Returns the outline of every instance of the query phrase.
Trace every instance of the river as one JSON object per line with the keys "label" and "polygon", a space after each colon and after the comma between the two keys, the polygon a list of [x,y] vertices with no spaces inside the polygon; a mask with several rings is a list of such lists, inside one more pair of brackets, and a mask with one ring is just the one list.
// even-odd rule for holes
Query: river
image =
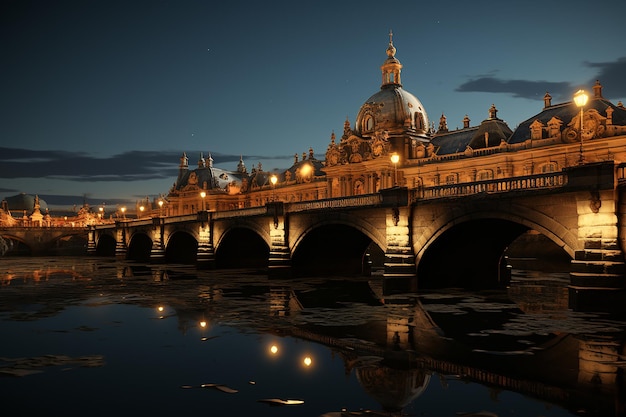
{"label": "river", "polygon": [[567,309],[567,273],[514,269],[510,288],[470,292],[459,288],[383,296],[381,277],[324,277],[286,280],[270,279],[261,271],[246,269],[203,271],[187,265],[152,265],[94,257],[3,257],[0,279],[0,386],[3,414],[65,416],[362,416],[621,416],[626,412],[625,366],[626,321],[603,314],[579,313]]}

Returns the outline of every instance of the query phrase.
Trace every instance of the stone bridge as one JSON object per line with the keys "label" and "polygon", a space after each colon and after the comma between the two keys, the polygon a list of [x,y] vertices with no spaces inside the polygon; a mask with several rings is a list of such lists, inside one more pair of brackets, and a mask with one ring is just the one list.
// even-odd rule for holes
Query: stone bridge
{"label": "stone bridge", "polygon": [[53,255],[76,254],[84,253],[87,243],[88,231],[83,227],[59,226],[61,227],[0,227],[0,255],[10,252],[16,254],[43,255]]}
{"label": "stone bridge", "polygon": [[505,283],[507,278],[503,254],[512,241],[529,229],[541,233],[561,248],[571,259],[570,303],[574,309],[590,305],[601,306],[623,297],[626,290],[624,259],[624,238],[626,223],[622,182],[624,168],[610,161],[571,167],[562,171],[518,177],[414,188],[394,187],[372,194],[295,203],[271,202],[264,206],[226,211],[201,211],[196,214],[180,216],[160,216],[147,219],[119,221],[114,224],[90,226],[88,251],[93,254],[104,254],[141,261],[197,263],[199,267],[252,267],[267,268],[270,276],[314,276],[318,274],[348,274],[369,273],[368,256],[380,258],[385,292],[404,291],[437,286],[489,287]]}

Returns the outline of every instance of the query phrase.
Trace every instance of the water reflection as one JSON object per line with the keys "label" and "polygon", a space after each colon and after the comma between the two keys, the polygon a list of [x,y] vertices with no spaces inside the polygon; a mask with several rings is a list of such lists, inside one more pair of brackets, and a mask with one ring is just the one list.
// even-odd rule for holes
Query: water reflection
{"label": "water reflection", "polygon": [[[51,367],[82,367],[85,362],[103,370],[80,374],[83,383],[94,384],[109,367],[129,380],[144,372],[149,379],[154,367],[171,379],[159,394],[193,415],[208,408],[216,415],[277,415],[267,405],[285,405],[285,415],[458,415],[485,410],[499,416],[515,411],[516,415],[570,416],[616,416],[625,414],[624,366],[626,323],[605,315],[576,313],[567,310],[566,276],[559,273],[516,272],[508,290],[473,292],[452,289],[382,297],[380,278],[352,279],[338,277],[288,281],[267,279],[264,275],[248,270],[200,271],[181,265],[145,265],[88,258],[23,258],[3,261],[6,269],[0,289],[0,315],[7,337],[1,351],[0,375],[25,375],[17,380],[0,378],[0,389],[20,400],[19,390],[36,387],[44,376],[31,375],[30,370],[46,374]],[[143,413],[164,415],[163,405],[153,399],[155,386],[142,392],[137,386],[127,394],[141,400]],[[50,362],[50,349],[66,355],[64,361]],[[125,357],[137,350],[147,357],[136,360]],[[53,379],[70,380],[74,375],[53,373]],[[63,393],[52,384],[47,389],[52,397]],[[198,394],[180,394],[181,388],[197,388]],[[85,347],[95,348],[97,356],[87,356]],[[216,395],[208,406],[205,395]],[[208,372],[213,380],[199,380]],[[103,405],[102,414],[112,412]],[[141,379],[148,387],[152,381]]]}

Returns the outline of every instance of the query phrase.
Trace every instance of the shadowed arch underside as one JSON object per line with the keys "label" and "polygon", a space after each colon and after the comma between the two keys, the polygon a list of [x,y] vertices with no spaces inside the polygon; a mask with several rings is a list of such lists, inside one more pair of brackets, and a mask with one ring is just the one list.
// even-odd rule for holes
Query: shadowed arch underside
{"label": "shadowed arch underside", "polygon": [[310,231],[296,249],[292,256],[292,272],[294,276],[317,276],[340,275],[362,275],[364,271],[364,257],[372,240],[362,232],[350,226],[339,224],[328,224],[317,228]]}
{"label": "shadowed arch underside", "polygon": [[481,219],[461,223],[447,230],[427,249],[417,268],[418,286],[424,288],[458,287],[469,288],[493,288],[500,284],[502,267],[501,260],[506,248],[518,237],[528,230],[527,226],[501,219]]}
{"label": "shadowed arch underside", "polygon": [[216,268],[265,268],[268,266],[269,248],[267,244],[258,234],[251,230],[246,228],[234,228],[229,230],[220,242],[215,252]]}

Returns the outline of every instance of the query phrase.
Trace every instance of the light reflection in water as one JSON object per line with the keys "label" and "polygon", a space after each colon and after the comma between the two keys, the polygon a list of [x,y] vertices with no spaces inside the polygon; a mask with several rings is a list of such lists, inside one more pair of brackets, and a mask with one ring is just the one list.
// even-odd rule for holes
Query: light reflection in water
{"label": "light reflection in water", "polygon": [[[44,281],[35,279],[32,270],[55,270],[45,263],[70,263],[70,259],[24,258],[7,262],[13,278],[0,288],[0,304],[4,343],[1,352],[0,373],[38,372],[18,378],[0,378],[0,390],[27,411],[43,412],[69,391],[75,393],[63,407],[64,415],[84,415],[85,406],[98,404],[97,412],[130,415],[194,414],[211,410],[211,414],[234,415],[276,415],[261,399],[285,399],[284,415],[322,415],[343,410],[357,413],[367,410],[398,414],[455,415],[464,412],[487,410],[501,416],[513,410],[519,415],[572,416],[584,411],[585,415],[620,415],[624,410],[624,322],[604,316],[568,312],[555,294],[561,294],[563,286],[558,275],[527,274],[514,277],[508,292],[469,293],[459,290],[433,291],[387,297],[382,304],[366,280],[341,278],[299,281],[273,281],[246,271],[197,272],[187,267],[162,265],[152,270],[149,266],[80,259],[69,269],[77,273]],[[24,393],[39,391],[42,402],[28,402]],[[114,398],[105,404],[95,398],[95,393]],[[89,362],[95,353],[104,360]],[[180,390],[180,386],[205,388]]]}

